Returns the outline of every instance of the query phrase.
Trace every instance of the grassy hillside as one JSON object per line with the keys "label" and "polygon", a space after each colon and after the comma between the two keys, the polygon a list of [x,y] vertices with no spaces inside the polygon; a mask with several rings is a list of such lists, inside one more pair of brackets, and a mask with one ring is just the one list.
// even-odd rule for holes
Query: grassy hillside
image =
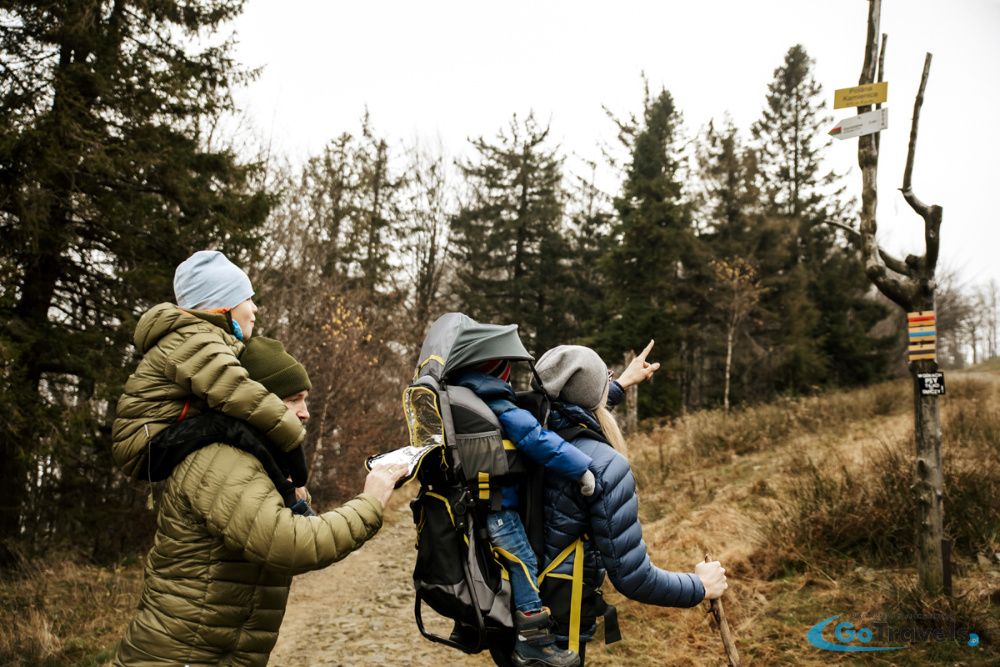
{"label": "grassy hillside", "polygon": [[1000,372],[1000,357],[994,357],[973,367],[971,370],[975,372]]}
{"label": "grassy hillside", "polygon": [[[986,374],[948,375],[948,396],[943,399],[946,531],[954,543],[954,600],[928,600],[914,590],[912,502],[909,489],[913,467],[911,388],[908,380],[812,398],[788,400],[735,413],[701,412],[632,439],[629,451],[640,486],[640,512],[654,561],[670,569],[687,570],[708,551],[722,561],[732,579],[724,603],[745,662],[758,665],[889,664],[1000,664],[1000,463],[1000,378]],[[614,594],[608,597],[619,608],[626,642],[588,651],[588,665],[725,665],[721,641],[702,610],[659,609],[631,603]],[[884,618],[892,628],[920,633],[940,627],[949,632],[965,627],[978,634],[982,643],[973,650],[963,641],[871,642],[871,646],[906,645],[902,650],[871,653],[838,653],[816,649],[805,640],[809,627],[836,614],[862,614],[867,623]],[[832,640],[832,625],[824,636]]]}

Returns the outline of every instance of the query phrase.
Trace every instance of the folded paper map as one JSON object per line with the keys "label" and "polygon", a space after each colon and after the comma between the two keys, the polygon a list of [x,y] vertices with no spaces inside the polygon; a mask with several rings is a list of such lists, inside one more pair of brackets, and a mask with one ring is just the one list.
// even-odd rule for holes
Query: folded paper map
{"label": "folded paper map", "polygon": [[392,451],[371,456],[366,460],[365,466],[369,471],[378,466],[404,465],[408,467],[407,474],[396,483],[395,488],[400,487],[415,477],[425,457],[433,450],[442,450],[442,444],[431,444],[421,447],[406,446]]}

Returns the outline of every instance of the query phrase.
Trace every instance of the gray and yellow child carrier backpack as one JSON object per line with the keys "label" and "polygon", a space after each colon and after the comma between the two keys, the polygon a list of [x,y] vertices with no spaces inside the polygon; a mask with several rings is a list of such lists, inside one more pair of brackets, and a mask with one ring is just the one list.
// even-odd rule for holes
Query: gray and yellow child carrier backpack
{"label": "gray and yellow child carrier backpack", "polygon": [[[505,569],[494,555],[485,528],[485,514],[492,509],[499,509],[501,485],[520,475],[527,491],[525,516],[540,516],[541,482],[513,444],[502,439],[500,423],[488,406],[468,388],[449,384],[449,377],[460,369],[494,359],[529,362],[533,360],[519,340],[516,325],[483,325],[460,313],[448,313],[434,322],[425,339],[413,380],[402,397],[412,447],[431,447],[416,473],[421,488],[411,507],[417,532],[417,555],[414,573],[416,624],[424,637],[473,654],[485,650],[508,655],[516,638],[511,610],[511,592]],[[424,623],[424,605],[455,623],[448,637],[428,630]],[[523,392],[518,402],[544,420],[545,400],[538,394]],[[526,528],[537,550],[541,536],[541,522],[526,521]]]}

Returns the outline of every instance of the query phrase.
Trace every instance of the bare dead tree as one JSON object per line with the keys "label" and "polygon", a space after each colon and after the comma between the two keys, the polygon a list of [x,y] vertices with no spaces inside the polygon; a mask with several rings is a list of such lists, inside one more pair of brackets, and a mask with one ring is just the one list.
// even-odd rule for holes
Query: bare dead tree
{"label": "bare dead tree", "polygon": [[732,363],[736,337],[743,322],[757,305],[764,291],[756,271],[751,264],[739,258],[713,260],[711,264],[714,278],[718,286],[716,304],[724,315],[726,336],[726,352],[723,405],[726,415],[730,410],[730,396]]}
{"label": "bare dead tree", "polygon": [[412,348],[411,359],[413,364],[418,363],[416,358],[425,328],[435,317],[435,308],[441,308],[441,296],[448,272],[452,269],[449,263],[449,236],[452,213],[450,206],[453,192],[446,176],[445,160],[439,148],[435,153],[417,145],[410,150],[408,172],[410,176],[405,194],[405,213],[409,221],[409,227],[401,245],[402,263],[400,272],[406,282],[412,286],[412,294],[407,305],[411,320],[412,340],[406,341]]}
{"label": "bare dead tree", "polygon": [[982,289],[978,289],[969,296],[970,306],[961,324],[961,328],[967,339],[971,349],[972,357],[971,362],[974,366],[984,359],[979,355],[984,336],[984,328],[988,328],[988,308],[986,295]]}
{"label": "bare dead tree", "polygon": [[[913,192],[911,182],[918,131],[918,123],[931,63],[932,55],[927,52],[918,92],[915,99],[908,150],[901,191],[906,202],[924,221],[926,253],[922,256],[909,255],[902,261],[890,255],[878,246],[876,235],[877,174],[879,146],[878,133],[859,137],[858,161],[862,174],[862,202],[860,226],[866,274],[879,290],[907,312],[935,310],[935,271],[938,260],[942,206],[924,204]],[[933,359],[910,361],[909,367],[914,383],[916,466],[914,489],[917,506],[917,563],[920,586],[930,594],[945,592],[945,558],[943,554],[943,483],[940,452],[941,434],[938,397],[921,395],[918,374],[938,371],[937,361]],[[859,85],[885,80],[883,66],[887,36],[883,33],[881,50],[878,43],[881,0],[870,0],[865,55]],[[858,107],[859,113],[870,111],[870,106]]]}
{"label": "bare dead tree", "polygon": [[998,311],[998,297],[1000,293],[996,279],[992,279],[984,289],[984,299],[988,308],[987,315],[987,359],[995,357],[997,353]]}
{"label": "bare dead tree", "polygon": [[[625,421],[623,430],[628,434],[632,434],[636,432],[638,427],[638,384],[633,384],[625,390]],[[629,350],[624,353],[624,363],[623,368],[628,368],[636,356],[634,350]]]}

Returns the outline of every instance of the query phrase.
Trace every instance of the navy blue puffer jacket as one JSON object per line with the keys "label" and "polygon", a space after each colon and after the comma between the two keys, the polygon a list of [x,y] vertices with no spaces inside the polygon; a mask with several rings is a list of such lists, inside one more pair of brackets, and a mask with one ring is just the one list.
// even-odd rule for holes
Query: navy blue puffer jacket
{"label": "navy blue puffer jacket", "polygon": [[[584,581],[596,589],[603,581],[606,573],[616,590],[630,599],[659,606],[692,607],[703,600],[705,593],[701,579],[692,573],[674,573],[656,567],[650,560],[639,522],[635,480],[627,460],[609,445],[582,434],[571,443],[593,459],[590,468],[596,479],[596,492],[588,498],[581,495],[579,487],[554,476],[546,476],[545,505],[545,551],[542,566],[546,566],[582,535],[586,535],[584,554]],[[591,413],[575,405],[557,403],[548,426],[556,431],[581,424],[600,433],[600,427]],[[567,575],[573,573],[573,553],[552,571]]]}

